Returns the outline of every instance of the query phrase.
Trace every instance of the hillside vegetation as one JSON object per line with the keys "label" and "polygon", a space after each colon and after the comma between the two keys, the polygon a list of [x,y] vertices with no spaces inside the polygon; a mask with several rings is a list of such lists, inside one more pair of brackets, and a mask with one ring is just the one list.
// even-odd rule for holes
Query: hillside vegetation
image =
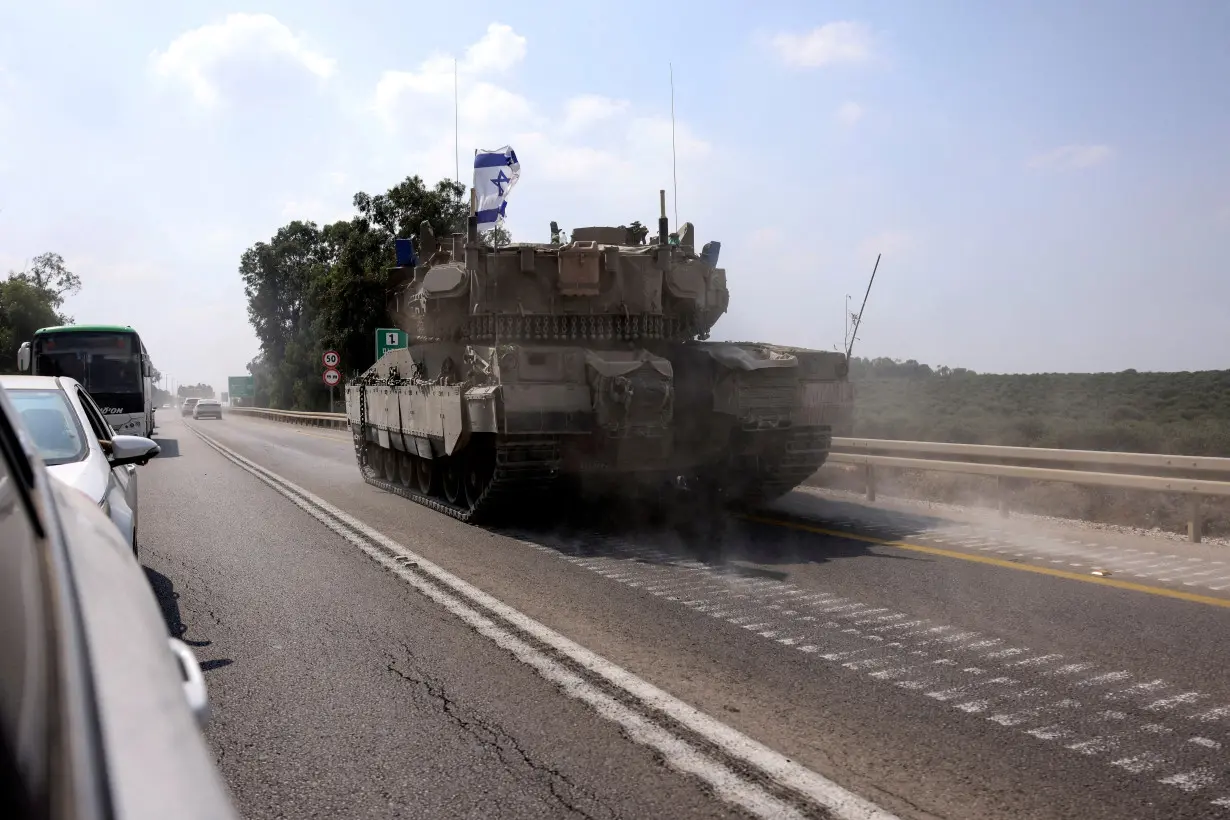
{"label": "hillside vegetation", "polygon": [[884,359],[854,359],[850,375],[857,382],[855,435],[862,437],[1199,455],[1230,456],[1230,370],[1158,373],[1124,372],[1084,374],[983,374]]}
{"label": "hillside vegetation", "polygon": [[[930,366],[913,361],[853,359],[850,376],[856,383],[855,435],[860,437],[1217,456],[1230,457],[1230,371],[1142,373],[1131,370],[1115,373],[1075,374],[979,374],[969,370]],[[1186,527],[1186,503],[1181,496],[1041,482],[1011,482],[1010,507],[1018,511],[1177,532]],[[994,503],[994,479],[931,472],[882,470],[877,481],[882,494],[970,505]],[[1206,499],[1205,535],[1230,535],[1230,502]],[[813,482],[828,487],[859,490],[863,484],[857,471],[834,467],[820,470]]]}

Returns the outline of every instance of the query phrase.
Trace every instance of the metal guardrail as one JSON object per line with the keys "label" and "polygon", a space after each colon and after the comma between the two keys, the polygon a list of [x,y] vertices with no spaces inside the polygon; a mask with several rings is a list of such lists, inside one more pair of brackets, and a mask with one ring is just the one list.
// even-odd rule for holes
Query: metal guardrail
{"label": "metal guardrail", "polygon": [[[828,463],[863,467],[867,499],[876,500],[876,468],[946,472],[997,478],[998,504],[1001,515],[1009,514],[1005,480],[1028,480],[1180,494],[1189,497],[1188,536],[1191,542],[1200,542],[1203,519],[1201,501],[1204,496],[1230,498],[1230,458],[982,445],[835,437]],[[337,428],[347,428],[346,414],[292,411],[263,408],[234,407],[230,412],[288,423]]]}
{"label": "metal guardrail", "polygon": [[282,410],[266,408],[240,407],[230,407],[227,412],[264,418],[285,423],[292,423],[310,426],[337,428],[348,428],[346,415],[341,413],[322,413]]}
{"label": "metal guardrail", "polygon": [[1230,458],[1158,454],[902,441],[835,437],[829,463],[863,467],[865,492],[869,500],[876,500],[876,468],[946,472],[996,477],[1000,515],[1008,515],[1005,480],[1018,479],[1180,494],[1188,497],[1188,540],[1199,543],[1203,524],[1202,497],[1230,497]]}

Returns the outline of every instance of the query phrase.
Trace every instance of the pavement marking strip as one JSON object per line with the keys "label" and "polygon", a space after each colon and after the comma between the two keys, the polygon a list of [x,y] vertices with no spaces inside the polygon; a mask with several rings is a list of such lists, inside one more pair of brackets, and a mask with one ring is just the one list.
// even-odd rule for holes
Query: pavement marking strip
{"label": "pavement marking strip", "polygon": [[[1157,783],[1193,792],[1213,787],[1216,765],[1200,769],[1201,777],[1191,776],[1192,764],[1172,748],[1158,753],[1158,738],[1174,735],[1172,728],[1148,721],[1148,713],[1167,712],[1207,698],[1203,693],[1182,691],[1157,679],[1129,684],[1134,675],[1126,671],[1097,672],[1093,663],[1065,663],[1062,654],[1035,655],[1032,649],[1005,646],[1005,641],[949,625],[934,625],[926,619],[861,628],[846,626],[864,620],[868,610],[885,611],[826,592],[812,592],[775,580],[741,604],[745,610],[722,617],[759,635],[774,634],[772,639],[800,651],[924,696],[928,691],[953,690],[952,696],[942,699],[949,707],[1017,730],[1039,740],[1075,746],[1071,752],[1104,757],[1104,762],[1141,777],[1160,766]],[[642,545],[603,537],[602,546],[616,551],[590,560],[594,568],[616,568],[650,587],[678,574],[724,577],[731,588],[749,589],[748,583],[711,564],[685,570],[680,562],[630,565],[627,558],[650,552]],[[573,543],[574,537],[548,539],[553,545],[531,541],[522,533],[522,544],[569,561],[568,548],[588,549]],[[1206,709],[1193,717],[1206,723],[1230,716],[1230,706]],[[788,617],[782,606],[772,602],[785,600],[805,610],[825,615]],[[1131,707],[1138,717],[1129,720],[1127,712],[1097,708],[1109,699]],[[971,675],[983,676],[977,699],[964,700]],[[1189,745],[1194,749],[1217,750],[1217,746],[1197,742]],[[992,668],[1014,672],[1012,677],[992,675]],[[799,635],[797,624],[806,621],[813,623]],[[1118,724],[1108,738],[1106,720]],[[1062,712],[1064,724],[1052,723],[1058,712]],[[1017,680],[1021,674],[1036,677],[1036,681]],[[944,667],[959,669],[962,675],[946,673]],[[1071,696],[1082,691],[1084,704]],[[872,632],[885,632],[894,642]],[[1160,777],[1178,772],[1181,778]],[[1065,690],[1053,691],[1056,681]]]}
{"label": "pavement marking strip", "polygon": [[[465,599],[491,612],[512,627],[537,640],[652,710],[662,713],[737,760],[845,820],[898,820],[894,815],[700,711],[514,609],[375,530],[303,488],[249,460],[191,426],[194,433],[221,455],[249,472],[394,573],[575,698],[587,703],[600,715],[621,725],[634,740],[657,751],[672,767],[700,778],[724,799],[764,818],[803,817],[800,811],[660,725],[602,692],[547,654],[536,649],[468,604]],[[373,545],[377,545],[417,565],[413,570]],[[423,575],[452,590],[455,596],[425,579]]]}
{"label": "pavement marking strip", "polygon": [[1230,599],[1141,584],[1107,577],[1094,576],[1043,566],[1036,566],[1000,559],[872,536],[814,526],[778,518],[749,515],[745,519],[752,522],[798,530],[833,537],[859,541],[926,554],[1089,583],[1224,608],[1230,608]]}

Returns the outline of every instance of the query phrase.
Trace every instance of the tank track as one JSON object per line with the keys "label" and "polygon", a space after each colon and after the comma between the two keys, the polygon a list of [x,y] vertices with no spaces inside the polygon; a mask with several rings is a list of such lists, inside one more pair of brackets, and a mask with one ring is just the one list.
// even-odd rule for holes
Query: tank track
{"label": "tank track", "polygon": [[825,462],[831,450],[832,436],[830,432],[811,429],[793,432],[786,442],[783,454],[775,464],[767,479],[761,483],[761,494],[768,494],[770,498],[775,498],[792,490],[816,472]]}
{"label": "tank track", "polygon": [[791,431],[785,436],[779,451],[773,455],[760,457],[754,473],[756,479],[746,483],[731,501],[737,505],[752,505],[769,502],[791,491],[816,472],[825,462],[831,449],[832,437],[830,429],[814,427]]}
{"label": "tank track", "polygon": [[423,493],[418,488],[387,480],[368,460],[369,449],[380,445],[367,441],[364,431],[366,424],[366,389],[360,389],[360,424],[351,424],[359,470],[365,482],[466,523],[484,523],[537,495],[543,494],[555,484],[560,469],[560,443],[556,436],[528,436],[497,440],[494,470],[491,479],[473,507],[454,505],[443,498]]}

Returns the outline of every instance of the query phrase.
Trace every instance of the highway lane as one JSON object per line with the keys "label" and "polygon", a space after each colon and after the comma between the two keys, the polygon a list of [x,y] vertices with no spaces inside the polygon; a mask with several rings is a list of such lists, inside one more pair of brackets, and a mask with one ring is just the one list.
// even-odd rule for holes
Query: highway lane
{"label": "highway lane", "polygon": [[207,733],[238,804],[245,817],[440,817],[743,817],[693,780],[664,767],[649,750],[625,739],[619,726],[603,720],[370,559],[270,489],[211,450],[176,420],[162,419],[158,436],[165,454],[141,471],[142,561],[174,630],[194,647],[205,670],[215,714]]}
{"label": "highway lane", "polygon": [[193,423],[219,443],[312,491],[496,597],[792,758],[904,816],[987,817],[1203,817],[1225,812],[1230,780],[1224,748],[1230,693],[1221,681],[1228,612],[1214,607],[880,546],[862,541],[727,520],[682,529],[575,522],[557,529],[494,533],[470,528],[361,484],[346,435],[231,417],[220,423]]}

